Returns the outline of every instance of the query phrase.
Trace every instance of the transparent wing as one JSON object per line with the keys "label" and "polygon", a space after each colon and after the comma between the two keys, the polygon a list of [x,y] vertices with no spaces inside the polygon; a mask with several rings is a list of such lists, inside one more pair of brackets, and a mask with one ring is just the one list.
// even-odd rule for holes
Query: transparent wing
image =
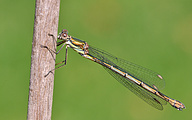
{"label": "transparent wing", "polygon": [[91,46],[89,48],[89,53],[101,60],[102,60],[107,63],[109,63],[114,66],[117,66],[123,69],[130,74],[140,80],[146,83],[155,89],[163,89],[165,85],[165,81],[164,80],[159,74],[148,69],[143,67],[130,62],[116,57],[102,50],[95,48]]}
{"label": "transparent wing", "polygon": [[[104,62],[116,67],[127,73],[128,73],[140,80],[141,80],[149,85],[155,89],[153,86],[162,88],[164,85],[164,80],[160,78],[157,76],[158,74],[150,70],[140,66],[118,58],[102,50],[89,46],[89,52],[90,54]],[[124,77],[109,69],[105,67],[103,68],[110,74],[118,81],[126,87],[135,94],[146,102],[150,105],[160,110],[163,110],[163,106],[161,105],[165,105],[167,102],[161,98],[151,93],[134,83]]]}

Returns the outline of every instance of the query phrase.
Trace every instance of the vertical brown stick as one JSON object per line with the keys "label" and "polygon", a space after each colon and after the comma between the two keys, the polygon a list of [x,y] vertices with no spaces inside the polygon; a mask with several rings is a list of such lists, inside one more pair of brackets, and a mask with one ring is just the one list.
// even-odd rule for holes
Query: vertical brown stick
{"label": "vertical brown stick", "polygon": [[47,34],[52,34],[57,37],[59,13],[60,1],[61,0],[36,0],[36,7],[35,14],[34,29],[32,46],[31,63],[31,67],[30,82],[29,91],[28,112],[27,119],[30,120],[51,120],[52,104],[53,96],[54,74],[50,74],[46,77],[44,77],[48,72],[50,70],[54,68],[55,68],[55,54],[52,56],[48,50],[44,48],[41,48],[41,45],[44,45],[49,47],[49,48],[54,50],[56,44],[53,44],[53,37],[52,37]]}

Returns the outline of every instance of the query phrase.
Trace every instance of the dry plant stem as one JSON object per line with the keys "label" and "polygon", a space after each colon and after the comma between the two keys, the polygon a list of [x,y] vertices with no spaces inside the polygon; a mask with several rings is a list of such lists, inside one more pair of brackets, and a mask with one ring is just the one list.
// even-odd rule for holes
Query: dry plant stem
{"label": "dry plant stem", "polygon": [[53,73],[46,77],[43,76],[47,74],[51,69],[55,68],[55,54],[51,55],[49,51],[48,50],[41,47],[41,45],[43,45],[47,46],[52,49],[56,49],[56,45],[53,42],[53,37],[48,35],[48,34],[52,34],[57,37],[57,33],[59,13],[60,0],[36,0],[35,17],[34,26],[33,41],[32,45],[31,64],[31,69],[30,80],[29,93],[28,110],[27,119],[30,120],[51,120],[52,104],[53,96],[54,74],[54,70]]}

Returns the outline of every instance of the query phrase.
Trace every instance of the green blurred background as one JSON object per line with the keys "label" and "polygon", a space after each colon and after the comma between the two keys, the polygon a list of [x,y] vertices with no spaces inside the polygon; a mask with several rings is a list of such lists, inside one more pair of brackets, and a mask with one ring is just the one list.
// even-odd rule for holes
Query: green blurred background
{"label": "green blurred background", "polygon": [[[56,71],[54,89],[54,97],[52,115],[52,120],[135,120],[139,119],[146,120],[154,119],[159,120],[168,120],[172,119],[179,120],[191,120],[192,106],[192,92],[191,88],[192,82],[191,78],[192,72],[192,1],[190,0],[116,0],[62,0],[61,3],[59,25],[59,32],[63,29],[68,29],[70,35],[86,41],[91,45],[95,46],[111,53],[121,58],[128,60],[162,74],[165,79],[166,85],[162,92],[171,97],[184,103],[187,109],[179,111],[169,105],[164,106],[164,111],[157,110],[147,104],[120,84],[112,77],[99,65],[83,58],[72,50],[69,50],[68,61],[67,66]],[[33,28],[35,8],[35,1],[21,0],[14,1],[6,0],[0,0],[0,32],[1,36],[0,51],[1,56],[0,63],[0,74],[1,78],[0,83],[0,120],[25,120],[27,116],[28,92],[29,87],[30,71],[31,50],[33,34]],[[57,57],[57,62],[64,58],[64,49]]]}

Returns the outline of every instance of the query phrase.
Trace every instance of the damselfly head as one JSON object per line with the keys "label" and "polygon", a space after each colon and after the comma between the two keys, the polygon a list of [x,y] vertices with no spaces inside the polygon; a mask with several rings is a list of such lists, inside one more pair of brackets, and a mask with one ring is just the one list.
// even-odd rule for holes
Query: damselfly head
{"label": "damselfly head", "polygon": [[65,29],[63,29],[61,33],[59,33],[58,39],[62,40],[66,40],[69,36],[68,35],[68,31]]}

